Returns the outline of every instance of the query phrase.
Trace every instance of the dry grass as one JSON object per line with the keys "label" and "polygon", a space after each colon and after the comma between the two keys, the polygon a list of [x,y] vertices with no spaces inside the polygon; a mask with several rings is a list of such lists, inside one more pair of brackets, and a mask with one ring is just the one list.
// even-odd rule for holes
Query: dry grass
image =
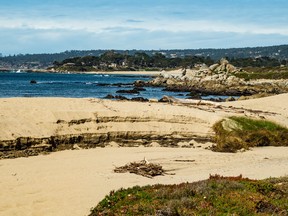
{"label": "dry grass", "polygon": [[288,146],[288,129],[269,121],[263,120],[258,120],[242,117],[230,117],[229,119],[225,119],[221,121],[216,123],[213,127],[216,134],[215,139],[216,145],[212,146],[212,150],[222,152],[235,152],[241,149],[249,149],[250,147],[269,146]]}
{"label": "dry grass", "polygon": [[236,74],[234,75],[240,78],[244,78],[245,80],[262,79],[287,79],[288,77],[288,67],[247,67],[242,69],[245,71]]}

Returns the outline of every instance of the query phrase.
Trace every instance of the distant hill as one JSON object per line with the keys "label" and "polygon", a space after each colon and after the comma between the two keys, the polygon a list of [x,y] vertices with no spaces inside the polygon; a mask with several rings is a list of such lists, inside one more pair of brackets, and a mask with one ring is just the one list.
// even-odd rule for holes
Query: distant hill
{"label": "distant hill", "polygon": [[[288,45],[281,45],[277,46],[255,47],[238,48],[220,49],[184,49],[162,50],[112,50],[120,54],[133,55],[136,53],[143,52],[151,56],[157,53],[161,53],[167,58],[183,58],[188,56],[209,57],[213,60],[217,61],[223,57],[228,57],[229,59],[248,58],[254,58],[267,57],[275,59],[279,61],[284,60],[288,60]],[[53,65],[54,61],[60,62],[66,59],[70,58],[88,56],[99,56],[110,50],[72,50],[59,53],[49,54],[21,54],[17,55],[0,57],[0,68],[14,68],[31,69],[46,68]]]}

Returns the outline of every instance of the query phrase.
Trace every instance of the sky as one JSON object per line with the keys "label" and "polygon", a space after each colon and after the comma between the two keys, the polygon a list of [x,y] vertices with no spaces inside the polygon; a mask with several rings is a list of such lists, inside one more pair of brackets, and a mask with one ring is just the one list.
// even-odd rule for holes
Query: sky
{"label": "sky", "polygon": [[156,50],[163,49],[187,49],[210,48],[230,48],[264,46],[288,44],[288,0],[282,0],[148,0],[47,0],[43,1],[37,0],[0,0],[0,52],[4,55],[35,53],[52,53],[70,50],[117,49],[127,50],[132,49],[152,49]]}

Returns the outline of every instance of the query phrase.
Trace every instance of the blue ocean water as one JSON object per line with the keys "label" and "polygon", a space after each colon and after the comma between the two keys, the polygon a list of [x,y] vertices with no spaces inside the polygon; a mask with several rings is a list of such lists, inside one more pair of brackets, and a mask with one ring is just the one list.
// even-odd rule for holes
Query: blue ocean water
{"label": "blue ocean water", "polygon": [[[117,90],[128,89],[133,89],[133,83],[137,80],[147,81],[153,78],[149,76],[137,75],[124,75],[80,74],[43,73],[19,73],[10,71],[12,72],[0,72],[0,98],[11,97],[61,97],[84,98],[90,97],[95,98],[104,98],[107,94],[124,96],[128,98],[136,97],[151,98],[155,98],[159,99],[166,95],[183,98],[185,97],[185,93],[179,96],[179,93],[171,92],[163,92],[161,88],[145,87],[146,91],[142,91],[137,94],[124,94],[116,93]],[[37,84],[30,84],[31,80],[35,80]]]}

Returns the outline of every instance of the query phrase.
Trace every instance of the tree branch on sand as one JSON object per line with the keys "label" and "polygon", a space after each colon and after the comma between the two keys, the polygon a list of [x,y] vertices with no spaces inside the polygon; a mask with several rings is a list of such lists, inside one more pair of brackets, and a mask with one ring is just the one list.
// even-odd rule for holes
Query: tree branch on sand
{"label": "tree branch on sand", "polygon": [[132,173],[146,177],[151,178],[152,178],[155,176],[167,174],[164,170],[161,165],[157,164],[150,163],[145,157],[144,159],[138,162],[132,162],[125,165],[126,166],[116,167],[114,170],[114,172],[119,173],[123,173],[127,172]]}

